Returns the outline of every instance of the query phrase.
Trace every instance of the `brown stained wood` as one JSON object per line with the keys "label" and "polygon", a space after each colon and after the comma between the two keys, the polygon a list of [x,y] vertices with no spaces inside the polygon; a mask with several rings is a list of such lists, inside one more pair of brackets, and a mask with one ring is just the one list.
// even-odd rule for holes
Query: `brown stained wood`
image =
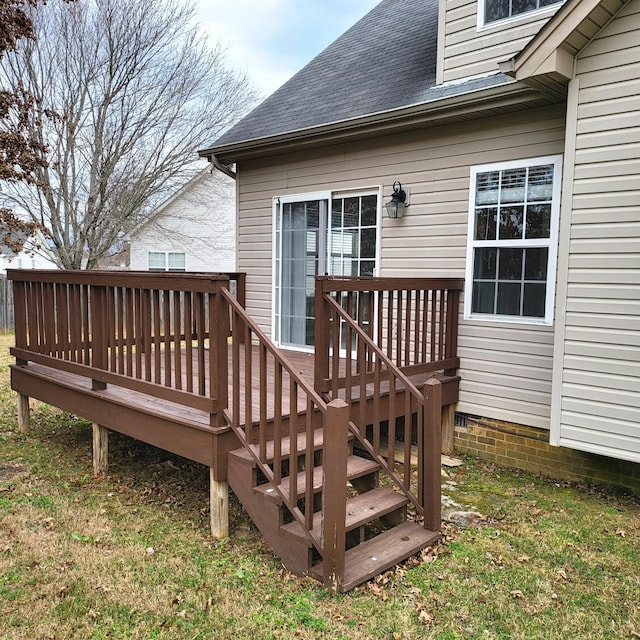
{"label": "brown stained wood", "polygon": [[[340,591],[345,592],[365,582],[376,575],[390,568],[437,541],[440,537],[440,533],[427,530],[412,522],[405,522],[347,551],[343,581],[340,587]],[[324,572],[321,564],[311,570],[310,574],[324,582]]]}
{"label": "brown stained wood", "polygon": [[106,475],[108,472],[108,450],[109,430],[105,427],[94,422],[92,423],[93,441],[93,472],[94,476]]}
{"label": "brown stained wood", "polygon": [[[381,518],[386,515],[404,508],[408,503],[408,499],[391,489],[379,487],[358,495],[347,500],[346,507],[345,530],[350,531]],[[283,534],[300,540],[306,539],[301,527],[296,521],[282,526],[281,530]],[[312,532],[320,537],[321,531],[322,512],[318,511],[313,516]]]}
{"label": "brown stained wood", "polygon": [[[321,537],[323,544],[324,586],[335,594],[339,589],[344,575],[346,543],[346,517],[347,489],[345,480],[348,474],[349,405],[340,399],[334,399],[327,407],[325,419],[326,438],[324,442],[322,474],[322,512]],[[293,484],[289,493],[293,496]]]}
{"label": "brown stained wood", "polygon": [[[45,368],[39,373],[34,370],[40,365],[30,365],[26,367],[11,367],[12,388],[22,394],[26,389],[35,398],[66,411],[71,412],[116,431],[210,467],[214,464],[214,441],[217,433],[206,425],[193,420],[193,411],[186,411],[178,405],[162,402],[148,396],[129,391],[109,389],[97,392],[92,390],[90,383],[84,378],[80,386],[77,379],[70,382],[62,379],[69,375]],[[232,448],[237,448],[240,444],[236,441]]]}
{"label": "brown stained wood", "polygon": [[[347,457],[347,479],[357,479],[375,473],[379,470],[379,466],[376,462],[356,456],[352,455]],[[267,499],[276,503],[282,502],[277,492],[271,482],[257,487],[255,491],[264,495]],[[321,491],[323,484],[323,467],[314,467],[313,480],[312,484],[314,493]],[[306,474],[304,471],[297,474],[297,498],[303,497],[306,490]],[[287,478],[284,482],[278,484],[278,488],[284,497],[286,501],[289,501],[289,482]]]}
{"label": "brown stained wood", "polygon": [[441,451],[442,385],[438,379],[432,377],[423,385],[425,401],[423,429],[424,429],[422,459],[422,477],[418,479],[422,486],[422,494],[424,498],[424,528],[433,531],[440,531],[441,523]]}

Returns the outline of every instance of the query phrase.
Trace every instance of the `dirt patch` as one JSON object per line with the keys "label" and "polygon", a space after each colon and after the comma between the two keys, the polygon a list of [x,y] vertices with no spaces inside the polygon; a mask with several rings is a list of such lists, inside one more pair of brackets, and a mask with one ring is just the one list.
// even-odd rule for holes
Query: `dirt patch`
{"label": "dirt patch", "polygon": [[28,470],[26,466],[17,464],[4,463],[0,463],[0,484],[9,482],[20,476],[27,474]]}

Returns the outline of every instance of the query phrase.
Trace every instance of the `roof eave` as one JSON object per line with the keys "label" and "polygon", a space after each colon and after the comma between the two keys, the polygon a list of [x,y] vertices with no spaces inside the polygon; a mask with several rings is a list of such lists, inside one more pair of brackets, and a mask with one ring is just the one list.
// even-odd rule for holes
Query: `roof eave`
{"label": "roof eave", "polygon": [[477,116],[486,111],[497,108],[515,107],[534,100],[539,102],[541,94],[533,88],[517,81],[511,81],[500,85],[476,90],[396,109],[376,113],[361,117],[340,121],[266,137],[241,141],[226,145],[214,146],[199,151],[199,156],[210,158],[215,157],[225,163],[234,162],[244,159],[328,143],[334,143],[421,126],[454,122],[469,114]]}

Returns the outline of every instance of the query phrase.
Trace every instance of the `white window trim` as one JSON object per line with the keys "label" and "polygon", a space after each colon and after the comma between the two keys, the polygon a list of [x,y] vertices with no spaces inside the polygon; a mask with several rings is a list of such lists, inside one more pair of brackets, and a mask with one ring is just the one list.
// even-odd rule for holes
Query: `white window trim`
{"label": "white window trim", "polygon": [[[464,301],[464,319],[485,322],[496,322],[520,324],[553,325],[556,277],[562,172],[562,154],[475,166],[471,167],[470,174],[469,203]],[[497,246],[495,241],[474,241],[475,227],[475,203],[477,175],[485,172],[520,168],[553,163],[554,171],[551,210],[550,232],[549,239],[516,240],[510,245],[518,248],[537,247],[548,247],[547,286],[545,304],[545,316],[540,318],[472,313],[472,304],[474,261],[474,248]]]}
{"label": "white window trim", "polygon": [[[271,308],[271,338],[277,346],[281,346],[276,337],[276,304],[276,292],[277,256],[280,252],[277,248],[276,220],[279,213],[279,208],[281,204],[296,202],[318,200],[327,200],[329,214],[333,197],[354,197],[372,195],[377,195],[376,228],[376,251],[374,271],[374,277],[380,273],[382,221],[382,208],[383,188],[380,184],[374,186],[367,186],[351,189],[341,189],[330,191],[309,192],[276,196],[272,197],[272,257]],[[313,348],[298,347],[287,345],[286,348],[294,351],[313,352]],[[330,240],[329,235],[329,225],[327,225],[327,235],[325,239],[325,250],[328,250]]]}
{"label": "white window trim", "polygon": [[556,12],[564,0],[545,7],[524,12],[502,19],[485,23],[485,4],[486,0],[477,0],[477,31],[479,32],[488,30],[494,28],[507,27],[512,24],[520,22],[526,19],[537,19],[545,16],[545,14],[551,14]]}

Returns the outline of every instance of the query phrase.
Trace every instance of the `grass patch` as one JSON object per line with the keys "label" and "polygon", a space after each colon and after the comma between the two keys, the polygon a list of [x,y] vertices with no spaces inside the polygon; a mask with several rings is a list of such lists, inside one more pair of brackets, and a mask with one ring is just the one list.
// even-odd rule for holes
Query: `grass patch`
{"label": "grass patch", "polygon": [[15,398],[9,387],[7,350],[12,337],[0,337],[0,637],[4,640],[84,640],[313,639],[349,640],[590,638],[640,638],[640,511],[637,499],[577,485],[559,484],[525,474],[511,473],[470,459],[450,473],[445,492],[460,505],[480,511],[485,517],[476,527],[445,526],[444,542],[346,595],[331,597],[314,582],[287,574],[235,500],[231,505],[231,540],[215,541],[208,534],[208,469],[113,433],[110,440],[110,476],[98,479],[91,477],[91,425],[47,406],[37,406],[32,413],[32,433],[24,437],[16,432]]}

